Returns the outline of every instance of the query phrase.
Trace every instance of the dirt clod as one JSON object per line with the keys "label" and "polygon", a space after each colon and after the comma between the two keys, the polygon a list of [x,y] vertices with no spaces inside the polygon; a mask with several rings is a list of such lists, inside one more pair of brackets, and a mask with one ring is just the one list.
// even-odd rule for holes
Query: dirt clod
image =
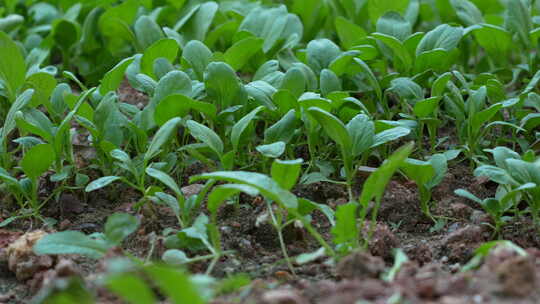
{"label": "dirt clod", "polygon": [[357,279],[376,278],[383,272],[385,268],[385,264],[383,260],[379,257],[372,256],[371,254],[364,252],[355,252],[344,258],[340,262],[337,266],[336,271],[337,276],[341,278],[352,279]]}

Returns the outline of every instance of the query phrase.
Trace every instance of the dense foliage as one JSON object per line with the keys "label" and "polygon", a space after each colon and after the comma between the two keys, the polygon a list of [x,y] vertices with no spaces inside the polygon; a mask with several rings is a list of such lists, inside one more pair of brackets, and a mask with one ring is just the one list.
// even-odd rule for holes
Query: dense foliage
{"label": "dense foliage", "polygon": [[[395,172],[414,182],[418,188],[420,209],[438,225],[445,220],[433,215],[432,190],[444,179],[450,163],[464,162],[476,176],[485,176],[498,185],[495,197],[481,198],[459,188],[455,193],[481,205],[492,218],[495,239],[503,226],[515,217],[529,216],[540,227],[540,163],[536,156],[539,140],[540,108],[538,40],[540,33],[540,1],[522,0],[354,0],[216,1],[190,0],[64,1],[4,0],[0,13],[0,187],[3,208],[12,212],[0,227],[24,220],[54,227],[54,219],[43,217],[41,210],[57,203],[62,193],[119,192],[131,189],[139,195],[134,211],[156,216],[155,205],[168,206],[177,217],[177,226],[161,233],[169,249],[162,258],[167,266],[150,264],[132,257],[122,271],[111,272],[102,283],[130,303],[153,303],[156,299],[151,286],[157,286],[175,303],[201,303],[246,281],[245,277],[232,277],[224,281],[192,279],[181,265],[208,259],[207,276],[223,256],[235,253],[221,246],[218,212],[222,204],[240,204],[239,193],[264,197],[269,222],[276,229],[284,258],[294,274],[293,257],[289,257],[282,232],[288,225],[299,225],[317,241],[321,249],[299,257],[305,262],[324,256],[336,261],[353,250],[366,248],[371,234],[360,231],[368,221],[373,226],[386,185]],[[136,230],[140,223],[135,216],[119,213],[110,216],[101,234],[88,235],[74,230],[46,235],[33,249],[40,254],[76,253],[99,259]],[[336,209],[295,195],[294,187],[322,182],[346,186],[349,202]],[[330,240],[312,225],[312,211],[321,211],[333,225]],[[183,177],[204,184],[200,193],[186,197],[181,189]],[[141,104],[119,96],[120,86],[139,92],[147,98]],[[89,161],[80,161],[80,140],[89,144],[95,156]],[[72,282],[71,294],[90,302],[92,296]],[[208,172],[188,177],[188,167],[197,162]],[[358,184],[358,171],[371,172],[364,184]],[[41,297],[70,297],[51,289]],[[43,185],[53,183],[53,191],[46,192]],[[187,286],[178,294],[175,284]]]}

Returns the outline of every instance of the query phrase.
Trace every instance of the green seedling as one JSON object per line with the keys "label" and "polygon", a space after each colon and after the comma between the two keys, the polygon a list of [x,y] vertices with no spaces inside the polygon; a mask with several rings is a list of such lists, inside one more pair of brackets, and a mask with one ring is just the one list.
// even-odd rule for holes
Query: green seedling
{"label": "green seedling", "polygon": [[459,151],[449,151],[449,153],[432,155],[428,161],[423,161],[415,159],[407,159],[401,169],[405,175],[416,183],[418,188],[421,208],[422,212],[436,223],[436,221],[431,214],[432,203],[432,199],[431,195],[433,188],[440,184],[447,172],[448,168],[447,164],[448,160],[454,159],[459,153]]}
{"label": "green seedling", "polygon": [[[374,123],[364,114],[360,114],[356,116],[346,125],[333,115],[319,108],[312,107],[307,111],[316,119],[332,140],[338,144],[341,153],[349,195],[349,199],[353,201],[352,185],[357,167],[365,164],[373,149],[384,144],[409,134],[410,130],[403,127],[397,127],[388,129],[379,133],[375,133]],[[359,163],[355,162],[357,158],[361,158]]]}

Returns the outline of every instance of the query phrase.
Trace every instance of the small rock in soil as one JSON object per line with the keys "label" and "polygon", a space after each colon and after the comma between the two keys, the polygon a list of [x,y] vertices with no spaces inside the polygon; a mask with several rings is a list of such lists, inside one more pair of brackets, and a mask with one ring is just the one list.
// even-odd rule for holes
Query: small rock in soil
{"label": "small rock in soil", "polygon": [[447,254],[449,261],[454,262],[464,262],[471,258],[473,254],[475,249],[484,241],[483,231],[481,227],[474,225],[468,225],[449,234],[443,241],[443,245],[447,250]]}
{"label": "small rock in soil", "polygon": [[41,230],[37,230],[35,231],[26,233],[6,248],[6,255],[8,262],[8,269],[14,273],[19,281],[23,281],[32,277],[38,272],[48,269],[53,266],[53,257],[45,255],[41,256],[37,256],[32,249],[36,242],[47,234],[47,233]]}
{"label": "small rock in soil", "polygon": [[279,289],[273,290],[267,292],[262,295],[262,302],[265,304],[308,304],[307,300],[305,299],[296,292],[292,290],[286,289]]}
{"label": "small rock in soil", "polygon": [[[382,223],[377,223],[374,229],[372,237],[369,243],[370,252],[375,256],[380,256],[384,259],[389,261],[393,260],[393,249],[400,247],[399,240],[386,224]],[[366,227],[363,232],[365,238],[367,237],[369,232],[370,227],[370,223],[366,223]]]}
{"label": "small rock in soil", "polygon": [[336,268],[336,273],[338,277],[343,278],[350,279],[354,279],[377,278],[385,269],[385,264],[383,260],[379,257],[375,257],[368,253],[359,251],[351,254],[340,261]]}

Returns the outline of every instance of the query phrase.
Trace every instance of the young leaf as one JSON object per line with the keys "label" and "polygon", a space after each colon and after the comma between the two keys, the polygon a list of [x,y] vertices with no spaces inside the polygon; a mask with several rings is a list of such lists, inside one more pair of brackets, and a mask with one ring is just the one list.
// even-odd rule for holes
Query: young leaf
{"label": "young leaf", "polygon": [[47,171],[54,161],[56,155],[53,146],[50,144],[41,144],[33,147],[26,152],[23,157],[20,164],[23,170],[27,176],[31,179],[36,179],[40,176]]}
{"label": "young leaf", "polygon": [[157,131],[148,147],[148,149],[144,156],[144,161],[147,162],[157,154],[159,153],[161,146],[167,142],[173,134],[177,127],[180,123],[181,119],[177,117],[171,119],[161,126],[159,130]]}
{"label": "young leaf", "polygon": [[245,130],[253,120],[259,112],[263,110],[264,108],[263,106],[259,106],[246,115],[242,118],[236,123],[234,125],[232,128],[231,135],[231,141],[234,150],[238,150],[238,146],[242,135]]}
{"label": "young leaf", "polygon": [[139,225],[138,219],[131,215],[124,213],[114,213],[108,217],[104,228],[104,232],[107,240],[111,242],[115,245],[120,245],[123,240],[128,236],[134,232],[135,232]]}
{"label": "young leaf", "polygon": [[256,53],[260,51],[264,41],[262,39],[254,37],[248,37],[244,39],[237,42],[228,49],[223,55],[226,62],[235,70],[239,70],[246,65],[249,61]]}
{"label": "young leaf", "polygon": [[85,192],[89,192],[97,190],[106,186],[113,182],[118,180],[122,178],[121,177],[115,176],[105,176],[93,181],[86,186],[85,191]]}
{"label": "young leaf", "polygon": [[226,181],[236,183],[245,184],[257,189],[263,195],[287,208],[293,209],[297,208],[298,204],[296,196],[284,189],[275,181],[269,177],[263,174],[243,171],[219,171],[217,172],[207,173],[190,178],[192,182],[200,180],[206,180],[210,179]]}
{"label": "young leaf", "polygon": [[220,137],[211,129],[193,120],[186,121],[186,126],[189,130],[191,135],[198,140],[202,142],[212,149],[220,158],[223,154],[224,150],[224,146],[222,141]]}
{"label": "young leaf", "polygon": [[303,159],[289,160],[282,161],[282,160],[277,159],[272,163],[271,172],[272,179],[276,181],[283,189],[287,190],[291,190],[297,182],[298,178],[300,174]]}
{"label": "young leaf", "polygon": [[281,156],[284,152],[286,147],[286,143],[281,141],[279,141],[274,143],[266,145],[260,145],[256,147],[256,150],[262,154],[266,157],[273,158],[277,158]]}
{"label": "young leaf", "polygon": [[17,46],[5,32],[0,31],[0,54],[2,54],[0,61],[0,78],[1,82],[7,90],[8,97],[11,102],[13,102],[18,91],[22,86],[25,80],[26,70],[26,64],[18,46]]}
{"label": "young leaf", "polygon": [[173,63],[177,56],[179,49],[178,43],[173,39],[168,38],[164,38],[155,42],[146,49],[141,59],[141,72],[157,80],[158,80],[153,71],[154,61],[159,58],[166,58],[169,62]]}
{"label": "young leaf", "polygon": [[208,47],[201,42],[197,40],[193,40],[186,44],[182,53],[182,57],[191,67],[197,76],[199,81],[204,81],[204,72],[207,66],[210,62],[212,58],[212,53]]}
{"label": "young leaf", "polygon": [[36,254],[40,255],[49,254],[47,255],[68,254],[77,254],[87,256],[91,258],[98,259],[104,256],[109,247],[102,242],[95,240],[84,234],[78,231],[64,231],[46,235],[43,237],[34,245],[33,250]]}
{"label": "young leaf", "polygon": [[352,147],[352,140],[349,134],[345,125],[337,118],[333,115],[319,108],[315,107],[309,107],[308,111],[319,123],[328,134],[332,140],[339,144],[344,151],[349,151]]}
{"label": "young leaf", "polygon": [[356,244],[358,244],[358,234],[359,232],[356,220],[357,216],[357,212],[358,204],[355,202],[351,202],[339,206],[335,214],[336,220],[335,226],[331,228],[331,233],[333,237],[333,242],[343,248],[342,250],[346,250],[350,248],[356,247]]}

